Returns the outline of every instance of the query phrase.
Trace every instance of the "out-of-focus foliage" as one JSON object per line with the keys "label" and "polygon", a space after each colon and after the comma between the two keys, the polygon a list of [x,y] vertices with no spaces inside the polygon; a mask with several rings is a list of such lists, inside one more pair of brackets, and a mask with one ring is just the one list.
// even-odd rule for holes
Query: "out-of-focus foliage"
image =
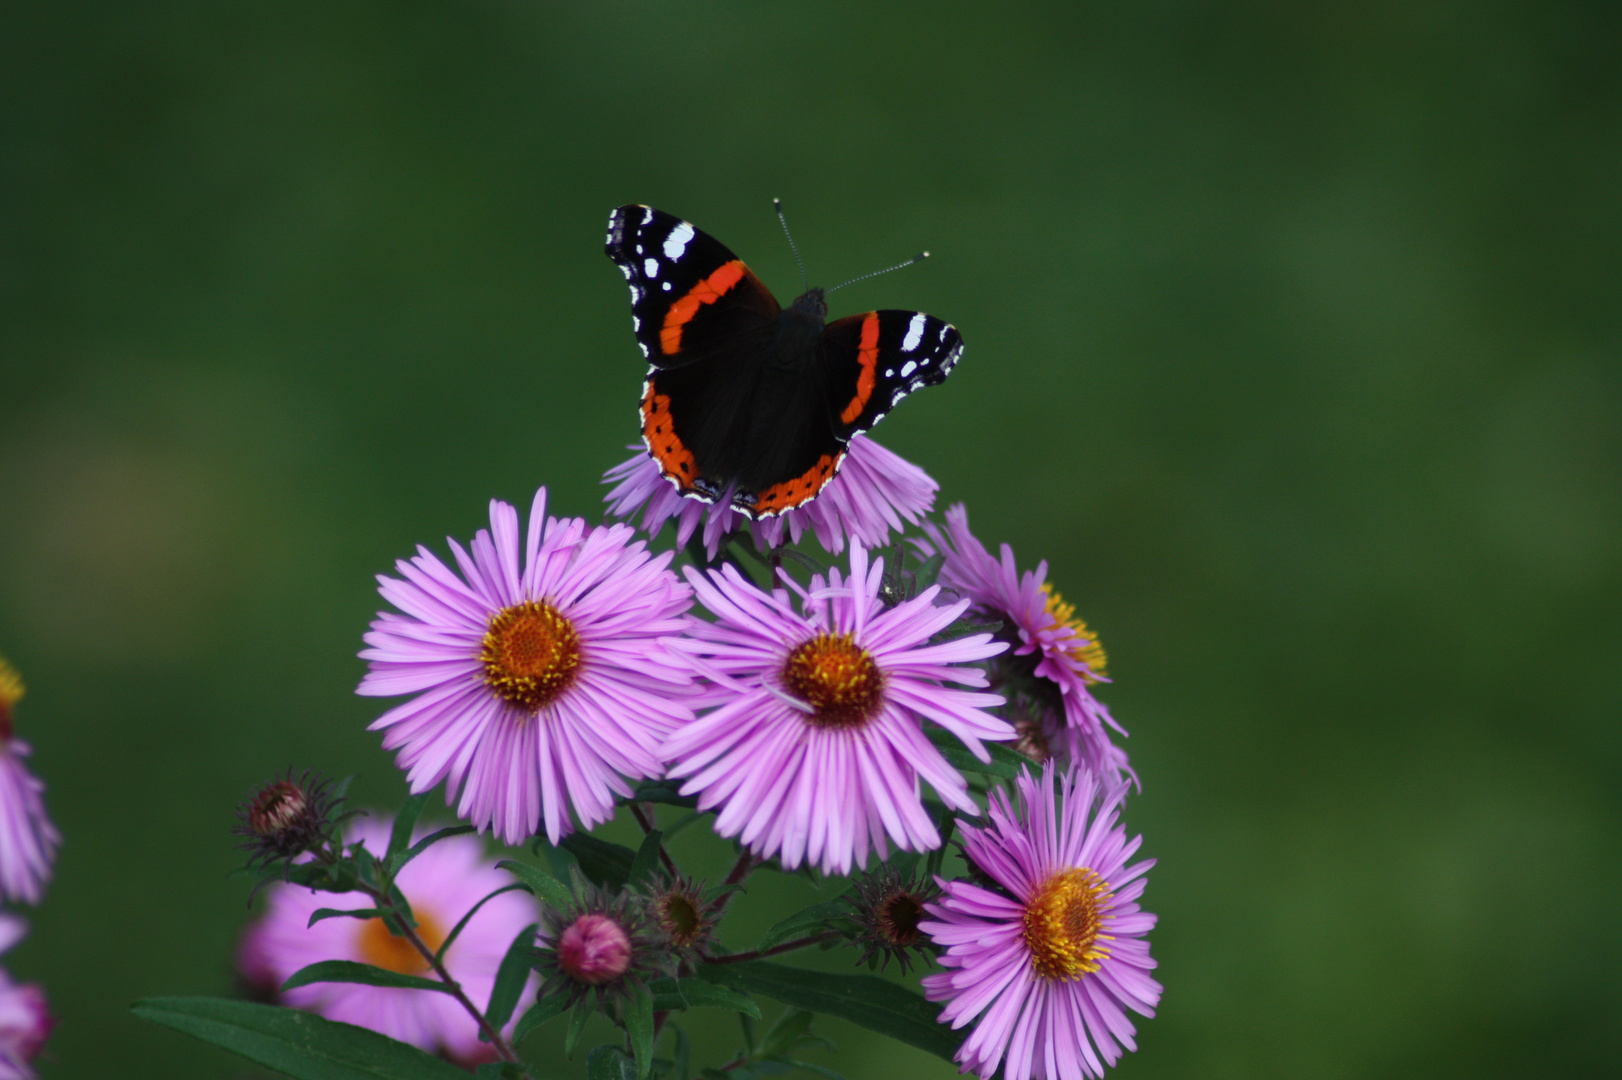
{"label": "out-of-focus foliage", "polygon": [[[31,686],[16,718],[65,839],[55,882],[9,967],[47,985],[59,1024],[47,1077],[240,1077],[237,1061],[131,1017],[137,996],[232,992],[229,956],[245,916],[228,826],[245,790],[290,765],[357,774],[356,801],[395,804],[401,782],[366,726],[381,706],[352,695],[376,574],[418,544],[479,527],[491,496],[521,502],[546,482],[560,512],[598,514],[597,474],[623,457],[641,374],[622,281],[600,251],[609,207],[648,201],[713,231],[785,295],[799,280],[769,207],[783,196],[814,283],[830,284],[930,248],[929,264],[837,293],[834,312],[916,305],[959,325],[969,349],[952,380],[909,401],[877,433],[969,505],[977,532],[1039,560],[1104,641],[1117,684],[1104,689],[1148,787],[1127,809],[1159,864],[1147,895],[1166,998],[1122,1076],[1210,1078],[1585,1075],[1612,1068],[1622,1049],[1622,932],[1614,916],[1622,842],[1622,362],[1622,7],[1604,3],[775,5],[609,3],[68,5],[0,5],[0,646]],[[941,1062],[828,1019],[839,1053],[821,1059],[853,1079],[956,1075]],[[827,897],[789,881],[738,899],[738,933],[760,936],[776,913]],[[697,1060],[734,1041],[735,1021],[712,1009],[691,1026]]]}

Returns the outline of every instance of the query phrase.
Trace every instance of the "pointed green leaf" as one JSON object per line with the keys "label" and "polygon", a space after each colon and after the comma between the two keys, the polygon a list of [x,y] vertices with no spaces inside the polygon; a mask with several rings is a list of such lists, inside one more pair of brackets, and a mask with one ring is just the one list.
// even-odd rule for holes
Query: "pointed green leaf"
{"label": "pointed green leaf", "polygon": [[468,825],[458,825],[440,829],[423,838],[406,850],[392,854],[388,861],[389,874],[395,875],[408,863],[434,844],[449,837],[476,832],[475,826]]}
{"label": "pointed green leaf", "polygon": [[841,899],[812,905],[792,914],[770,928],[757,946],[757,950],[764,951],[783,942],[812,935],[827,928],[827,920],[850,915],[850,906]]}
{"label": "pointed green leaf", "polygon": [[671,1022],[668,1026],[674,1028],[676,1041],[674,1052],[674,1060],[677,1075],[675,1080],[689,1080],[691,1056],[691,1041],[682,1028]]}
{"label": "pointed green leaf", "polygon": [[412,833],[429,797],[429,792],[409,796],[394,819],[385,860],[391,860],[398,854],[405,852],[410,846]]}
{"label": "pointed green leaf", "polygon": [[594,1048],[588,1057],[587,1080],[637,1080],[638,1074],[636,1064],[618,1047],[607,1043]]}
{"label": "pointed green leaf", "polygon": [[1015,779],[1020,773],[1021,767],[1029,767],[1032,762],[1002,744],[990,743],[984,744],[990,755],[990,762],[982,762],[970,752],[964,744],[944,728],[930,727],[926,731],[927,737],[953,767],[962,772],[972,772],[1007,779]]}
{"label": "pointed green leaf", "polygon": [[810,1035],[814,1014],[803,1009],[791,1007],[784,1012],[768,1031],[761,1044],[760,1055],[764,1057],[777,1057],[787,1054],[805,1044],[826,1044],[826,1040]]}
{"label": "pointed green leaf", "polygon": [[580,1035],[595,1006],[593,997],[587,996],[578,1001],[573,1010],[565,1037],[565,1056],[571,1059]]}
{"label": "pointed green leaf", "polygon": [[660,853],[663,835],[659,830],[653,830],[647,834],[637,851],[627,878],[628,885],[635,886],[647,881],[660,867]]}
{"label": "pointed green leaf", "polygon": [[924,560],[917,570],[913,572],[916,590],[920,593],[935,585],[945,561],[943,555],[937,554]]}
{"label": "pointed green leaf", "polygon": [[573,895],[564,883],[540,868],[512,860],[503,860],[497,863],[497,868],[505,870],[521,880],[540,899],[560,911],[567,911],[574,903]]}
{"label": "pointed green leaf", "polygon": [[130,1009],[137,1017],[169,1027],[299,1080],[466,1080],[467,1073],[445,1061],[373,1031],[284,1007],[207,997],[166,997],[138,1000]]}
{"label": "pointed green leaf", "polygon": [[651,1067],[654,1036],[652,998],[645,986],[637,985],[632,987],[630,999],[624,1007],[623,1016],[626,1029],[634,1054],[637,1080],[646,1080]]}
{"label": "pointed green leaf", "polygon": [[758,960],[729,964],[705,964],[697,972],[704,979],[744,991],[764,995],[801,1009],[835,1016],[951,1061],[968,1032],[957,1032],[936,1021],[942,1006],[926,1001],[920,994],[875,976],[826,974]]}
{"label": "pointed green leaf", "polygon": [[697,795],[682,796],[679,790],[684,781],[673,779],[660,779],[662,780],[645,781],[638,786],[631,801],[661,803],[690,809],[696,806]]}
{"label": "pointed green leaf", "polygon": [[630,848],[601,840],[587,833],[574,833],[564,839],[560,846],[574,855],[582,871],[589,880],[611,891],[618,891],[626,885],[636,855]]}
{"label": "pointed green leaf", "polygon": [[693,978],[684,980],[670,979],[658,979],[648,984],[653,996],[653,1008],[657,1011],[676,1011],[701,1006],[707,1006],[730,1009],[760,1020],[761,1014],[758,1006],[747,994],[700,979]]}
{"label": "pointed green leaf", "polygon": [[[499,1031],[510,1019],[530,975],[529,953],[538,924],[531,924],[523,929],[512,941],[498,969],[485,1015],[491,1027]],[[488,1036],[481,1031],[480,1041],[489,1041]]]}
{"label": "pointed green leaf", "polygon": [[348,917],[362,919],[380,918],[394,913],[392,909],[370,908],[345,909],[320,908],[311,914],[307,926],[312,926],[321,921],[336,917]]}
{"label": "pointed green leaf", "polygon": [[520,1019],[515,1027],[512,1042],[515,1047],[532,1031],[540,1025],[565,1011],[569,1003],[569,997],[566,993],[558,992],[538,1000]]}
{"label": "pointed green leaf", "polygon": [[450,993],[450,987],[442,981],[399,973],[364,963],[342,960],[329,960],[310,964],[296,972],[283,983],[281,988],[282,992],[302,986],[323,982],[355,983],[383,987],[428,990]]}
{"label": "pointed green leaf", "polygon": [[523,883],[512,883],[493,890],[484,896],[463,915],[451,932],[440,945],[435,954],[435,963],[442,963],[447,953],[474,916],[487,902],[504,893],[527,888]]}

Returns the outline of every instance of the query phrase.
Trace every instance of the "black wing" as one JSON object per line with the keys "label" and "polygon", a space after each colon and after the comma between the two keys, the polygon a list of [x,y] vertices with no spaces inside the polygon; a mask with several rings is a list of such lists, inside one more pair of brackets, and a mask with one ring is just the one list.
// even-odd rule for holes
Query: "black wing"
{"label": "black wing", "polygon": [[826,397],[835,437],[844,442],[873,428],[902,399],[920,387],[940,384],[949,375],[964,350],[961,336],[954,326],[919,311],[882,310],[840,319],[827,327],[822,336],[822,368],[826,383]]}

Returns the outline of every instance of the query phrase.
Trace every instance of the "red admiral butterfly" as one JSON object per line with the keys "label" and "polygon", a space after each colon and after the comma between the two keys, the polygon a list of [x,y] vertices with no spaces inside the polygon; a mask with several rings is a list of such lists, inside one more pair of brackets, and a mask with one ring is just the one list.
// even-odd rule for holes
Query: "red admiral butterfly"
{"label": "red admiral butterfly", "polygon": [[811,288],[784,310],[766,287],[726,246],[687,222],[650,207],[629,204],[611,212],[605,249],[630,284],[636,340],[651,364],[642,389],[642,438],[651,456],[682,495],[713,503],[730,492],[730,507],[751,518],[770,517],[810,501],[836,476],[851,438],[872,428],[904,397],[920,387],[942,383],[964,351],[955,327],[918,311],[876,310],[827,323],[823,289]]}

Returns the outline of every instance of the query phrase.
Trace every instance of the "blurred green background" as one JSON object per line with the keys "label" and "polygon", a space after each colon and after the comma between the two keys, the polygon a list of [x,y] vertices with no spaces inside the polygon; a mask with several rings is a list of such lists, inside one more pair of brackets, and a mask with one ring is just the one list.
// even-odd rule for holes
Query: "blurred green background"
{"label": "blurred green background", "polygon": [[[977,531],[1038,561],[1102,634],[1117,682],[1106,691],[1146,785],[1128,815],[1159,863],[1147,893],[1166,996],[1123,1077],[1594,1076],[1622,1056],[1622,727],[1622,274],[1622,6],[1606,3],[1404,3],[874,4],[7,4],[0,8],[0,647],[31,685],[17,718],[65,838],[55,883],[8,968],[47,986],[58,1017],[47,1077],[257,1076],[237,1060],[128,1016],[138,995],[228,992],[245,891],[225,829],[248,786],[289,764],[356,773],[363,803],[397,802],[404,786],[367,724],[383,705],[354,696],[361,632],[379,604],[372,577],[419,543],[471,535],[494,496],[523,504],[545,482],[561,512],[600,515],[599,473],[623,458],[641,374],[622,281],[600,249],[609,208],[644,201],[687,217],[737,250],[783,296],[799,282],[769,206],[783,196],[814,282],[829,284],[930,248],[929,265],[849,289],[834,312],[915,305],[957,323],[970,347],[957,375],[900,409],[878,434],[970,506]],[[819,1058],[854,1079],[955,1076],[945,1064],[830,1022],[840,1052]],[[735,945],[766,925],[779,898],[765,889],[740,906]],[[718,1012],[694,1025],[712,1062],[732,1040]]]}

